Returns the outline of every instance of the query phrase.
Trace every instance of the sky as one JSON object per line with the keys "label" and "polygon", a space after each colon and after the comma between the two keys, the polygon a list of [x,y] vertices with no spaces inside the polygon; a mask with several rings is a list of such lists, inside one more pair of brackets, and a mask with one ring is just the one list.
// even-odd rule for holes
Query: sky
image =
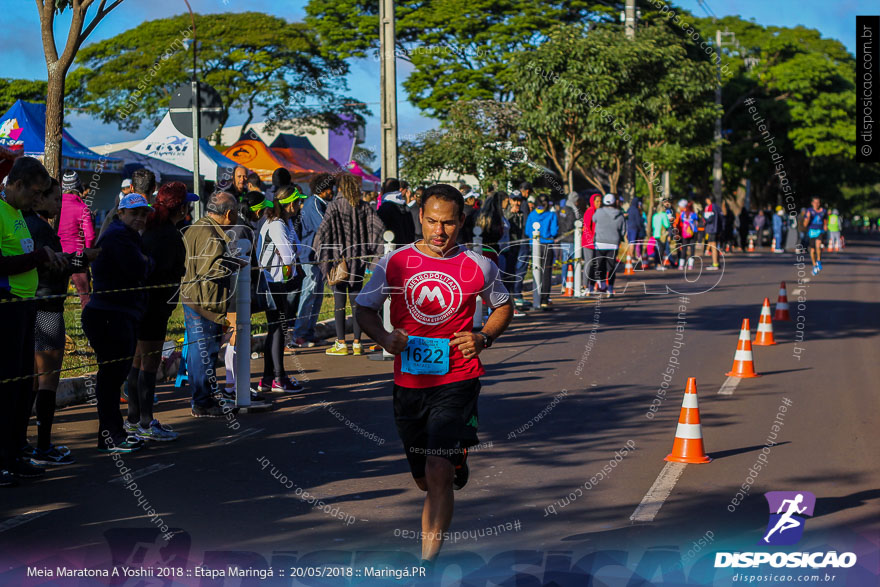
{"label": "sky", "polygon": [[[823,37],[838,39],[854,54],[855,50],[855,16],[879,12],[876,0],[706,0],[715,16],[737,15],[764,25],[791,26],[801,25],[819,30]],[[0,0],[0,21],[14,22],[15,26],[0,26],[0,45],[3,49],[3,58],[0,62],[0,77],[34,79],[47,79],[37,11],[33,0]],[[92,34],[88,42],[109,38],[135,23],[186,13],[184,0],[125,0],[122,5],[109,14]],[[371,59],[351,60],[348,78],[349,95],[366,103],[374,114],[367,119],[365,147],[373,149],[377,154],[380,138],[378,102],[379,98],[379,63]],[[282,17],[290,21],[298,21],[304,19],[307,0],[190,0],[193,10],[200,14],[227,12],[259,11]],[[76,114],[66,116],[72,134],[87,146],[144,138],[153,129],[144,126],[132,134]],[[409,104],[401,84],[411,70],[408,63],[398,60],[398,135],[416,134],[438,127],[438,121],[422,115],[418,109]],[[696,0],[678,0],[675,4],[701,17],[709,15]],[[63,45],[70,18],[62,16],[56,23],[57,44]],[[228,125],[242,124],[244,116],[232,115]]]}

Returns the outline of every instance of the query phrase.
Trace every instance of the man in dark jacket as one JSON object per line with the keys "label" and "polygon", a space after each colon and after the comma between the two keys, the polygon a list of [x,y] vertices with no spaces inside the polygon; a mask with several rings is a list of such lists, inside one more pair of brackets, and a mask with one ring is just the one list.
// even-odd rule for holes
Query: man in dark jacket
{"label": "man in dark jacket", "polygon": [[316,258],[315,252],[312,248],[314,237],[322,223],[327,206],[334,196],[335,180],[329,173],[322,173],[315,176],[310,184],[311,196],[305,200],[299,218],[301,230],[301,246],[305,252],[303,262],[310,263],[302,267],[304,276],[300,290],[296,321],[293,334],[293,345],[300,347],[313,347],[318,341],[315,335],[316,323],[323,299],[323,277],[319,266],[315,264]]}
{"label": "man in dark jacket", "polygon": [[634,256],[637,259],[641,258],[642,250],[642,241],[646,236],[645,223],[642,216],[642,199],[634,195],[625,214],[627,240],[629,244],[626,254]]}
{"label": "man in dark jacket", "polygon": [[415,228],[410,210],[406,205],[405,197],[401,192],[401,182],[395,178],[387,178],[382,187],[382,203],[377,212],[385,227],[394,233],[394,243],[398,247],[415,241]]}
{"label": "man in dark jacket", "polygon": [[524,198],[516,192],[510,197],[508,208],[503,212],[510,225],[509,243],[504,252],[507,258],[506,263],[505,284],[514,299],[516,312],[529,308],[530,304],[523,299],[522,291],[529,258],[529,251],[525,236],[525,226],[527,214],[524,210]]}

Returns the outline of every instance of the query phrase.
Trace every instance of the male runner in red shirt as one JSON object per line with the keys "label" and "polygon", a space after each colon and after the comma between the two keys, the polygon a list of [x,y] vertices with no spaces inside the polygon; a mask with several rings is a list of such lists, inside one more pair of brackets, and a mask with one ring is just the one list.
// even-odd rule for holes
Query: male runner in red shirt
{"label": "male runner in red shirt", "polygon": [[[356,316],[364,332],[395,357],[393,398],[396,423],[415,482],[420,489],[427,492],[422,517],[422,559],[430,568],[438,554],[453,514],[453,488],[461,489],[468,480],[467,447],[477,445],[479,377],[485,373],[478,357],[509,326],[513,313],[510,297],[502,282],[499,269],[491,260],[455,243],[464,222],[464,201],[460,192],[450,185],[439,184],[426,188],[421,201],[420,218],[424,239],[398,249],[381,259],[374,268],[372,277],[357,298]],[[481,332],[471,331],[477,295],[493,310]],[[392,332],[386,332],[377,312],[390,294]]]}

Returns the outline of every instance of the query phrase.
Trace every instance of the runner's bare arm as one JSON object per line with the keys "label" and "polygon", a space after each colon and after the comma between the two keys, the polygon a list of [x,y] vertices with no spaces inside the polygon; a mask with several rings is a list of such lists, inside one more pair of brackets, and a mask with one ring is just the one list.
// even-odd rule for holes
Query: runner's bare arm
{"label": "runner's bare arm", "polygon": [[406,330],[399,328],[395,329],[390,333],[386,331],[380,318],[377,310],[364,306],[359,305],[356,309],[355,317],[362,329],[371,339],[375,341],[387,351],[392,354],[400,354],[406,347],[408,343],[408,334]]}

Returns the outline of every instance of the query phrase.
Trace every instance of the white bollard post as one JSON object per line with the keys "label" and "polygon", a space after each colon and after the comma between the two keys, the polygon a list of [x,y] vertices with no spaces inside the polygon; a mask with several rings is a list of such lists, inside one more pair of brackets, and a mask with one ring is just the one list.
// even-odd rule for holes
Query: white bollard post
{"label": "white bollard post", "polygon": [[574,273],[574,297],[583,297],[582,293],[583,285],[582,281],[583,275],[583,259],[582,242],[583,220],[575,220],[573,261]]}
{"label": "white bollard post", "polygon": [[251,403],[250,385],[251,375],[250,365],[251,357],[251,335],[250,320],[251,316],[250,265],[246,265],[238,271],[236,289],[234,298],[236,311],[235,336],[236,340],[234,361],[235,367],[236,404],[239,408],[248,408]]}
{"label": "white bollard post", "polygon": [[538,309],[541,303],[541,291],[542,261],[540,253],[540,222],[534,222],[532,228],[533,228],[532,239],[532,254],[533,276],[534,289],[533,294],[533,308]]}
{"label": "white bollard post", "polygon": [[[473,319],[473,326],[474,330],[481,330],[483,325],[483,304],[481,296],[477,296],[476,300],[475,311]],[[473,229],[473,251],[481,255],[483,254],[482,249],[482,239],[481,235],[482,231],[481,227],[475,226]]]}
{"label": "white bollard post", "polygon": [[[390,317],[391,311],[391,297],[385,299],[383,306],[383,326],[388,333],[393,330]],[[394,234],[392,231],[384,231],[383,236],[384,244],[383,255],[387,255],[394,251],[395,246],[393,242]],[[383,348],[381,352],[372,353],[367,357],[371,360],[394,360],[394,355],[388,352]]]}

